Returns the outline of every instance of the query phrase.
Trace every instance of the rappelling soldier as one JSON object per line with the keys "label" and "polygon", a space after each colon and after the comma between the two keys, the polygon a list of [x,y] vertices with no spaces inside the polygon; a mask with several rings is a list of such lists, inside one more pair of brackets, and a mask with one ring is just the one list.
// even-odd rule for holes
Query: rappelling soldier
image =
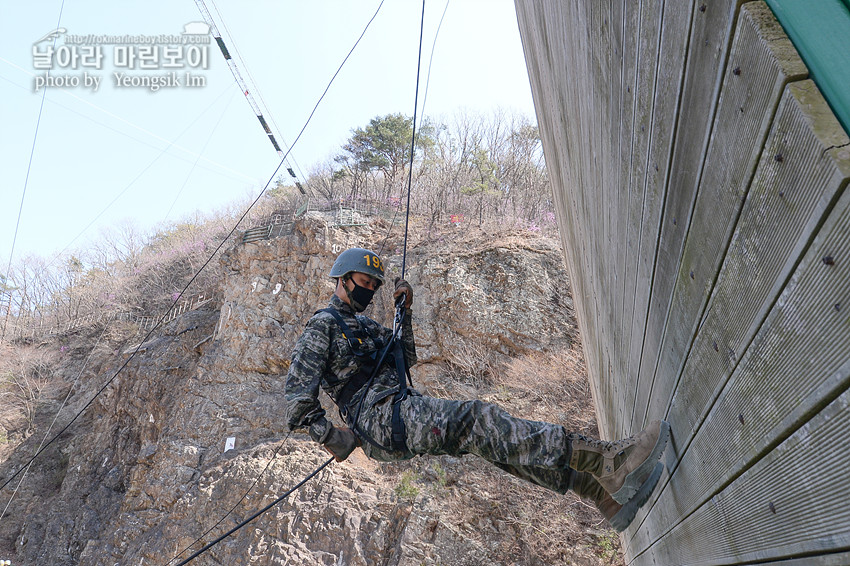
{"label": "rappelling soldier", "polygon": [[[362,248],[351,248],[339,254],[329,274],[337,283],[328,307],[314,313],[294,348],[285,387],[286,416],[290,430],[306,427],[312,439],[324,446],[340,462],[360,445],[368,457],[383,461],[399,461],[423,454],[452,455],[475,454],[511,474],[560,493],[571,490],[593,501],[618,532],[626,528],[654,490],[664,466],[659,460],[669,437],[669,424],[658,420],[636,435],[616,442],[601,441],[569,432],[561,425],[514,418],[496,405],[477,400],[459,401],[427,397],[408,386],[409,368],[417,362],[412,323],[413,288],[404,280],[396,279],[393,296],[398,306],[393,330],[359,314],[369,305],[375,292],[385,283],[384,264],[377,254]],[[327,419],[317,396],[322,388],[337,405],[347,427],[336,427]]]}

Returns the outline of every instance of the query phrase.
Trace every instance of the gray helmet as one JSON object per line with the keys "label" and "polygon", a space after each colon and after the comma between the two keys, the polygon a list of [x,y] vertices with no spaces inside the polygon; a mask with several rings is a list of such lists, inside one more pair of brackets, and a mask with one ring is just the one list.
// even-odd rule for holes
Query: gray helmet
{"label": "gray helmet", "polygon": [[369,250],[362,248],[351,248],[340,253],[332,267],[329,276],[333,278],[344,277],[350,273],[355,272],[363,273],[378,279],[383,285],[384,281],[384,264],[377,254]]}

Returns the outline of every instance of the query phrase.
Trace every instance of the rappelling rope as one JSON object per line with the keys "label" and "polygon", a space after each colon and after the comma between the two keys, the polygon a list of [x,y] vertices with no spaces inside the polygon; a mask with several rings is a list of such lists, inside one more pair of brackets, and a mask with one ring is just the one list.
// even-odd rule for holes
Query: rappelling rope
{"label": "rappelling rope", "polygon": [[405,226],[405,234],[404,239],[401,278],[404,279],[405,274],[408,233],[410,210],[410,202],[412,182],[412,176],[416,136],[416,123],[418,102],[420,70],[425,8],[425,0],[422,1],[422,12],[420,26],[420,35],[417,65],[416,86],[412,130],[412,134],[410,156],[410,163],[408,175],[407,200]]}
{"label": "rappelling rope", "polygon": [[230,530],[206,545],[185,560],[175,566],[183,566],[195,558],[199,556],[261,515],[275,506],[287,497],[305,484],[336,459],[331,457],[307,476],[303,480],[265,507],[261,509],[240,523]]}
{"label": "rappelling rope", "polygon": [[[175,566],[183,566],[202,554],[264,513],[272,508],[301,487],[334,461],[336,457],[331,457],[292,488],[265,507],[261,509],[228,531],[209,543]],[[413,133],[411,144],[410,169],[408,179],[408,188],[404,246],[402,265],[402,279],[405,272],[406,255],[409,215],[410,191],[412,180],[413,157],[415,148],[416,117],[417,111],[422,42],[424,25],[425,0],[423,0],[420,27],[420,36],[417,66],[416,93],[414,104]],[[400,330],[400,324],[394,323],[394,331],[392,340],[398,339],[397,334]],[[388,346],[375,369],[376,374],[389,350]],[[403,307],[403,299],[397,307],[396,321],[400,322],[398,315]],[[359,415],[365,395],[360,398],[357,414]],[[223,517],[218,523],[209,529],[198,540],[223,521]]]}
{"label": "rappelling rope", "polygon": [[[432,46],[429,63],[422,108],[422,114],[425,115],[425,105],[427,98],[429,88],[431,67],[438,37],[450,0],[447,0],[437,28]],[[378,255],[381,256],[392,229],[394,227],[400,206],[400,203],[394,214],[390,225],[379,249]],[[411,147],[410,171],[412,174],[413,160],[413,149],[415,146],[415,122],[416,110],[418,105],[415,99],[413,136]],[[422,26],[421,24],[420,35],[419,58],[417,65],[417,97],[419,92],[418,84],[420,73],[419,67],[421,63],[422,33]],[[404,276],[406,261],[406,253],[407,219],[406,220],[405,239],[402,269],[402,279]],[[409,177],[408,187],[407,216],[409,219],[409,204],[411,184]],[[422,23],[424,23],[424,0],[423,1],[423,19]]]}
{"label": "rappelling rope", "polygon": [[284,438],[275,450],[271,457],[262,471],[257,476],[252,484],[235,504],[214,524],[205,531],[201,535],[179,552],[167,563],[163,566],[167,566],[177,559],[205,537],[225,520],[248,495],[256,486],[260,479],[268,469],[277,456],[281,448],[284,446],[291,435],[291,430]]}

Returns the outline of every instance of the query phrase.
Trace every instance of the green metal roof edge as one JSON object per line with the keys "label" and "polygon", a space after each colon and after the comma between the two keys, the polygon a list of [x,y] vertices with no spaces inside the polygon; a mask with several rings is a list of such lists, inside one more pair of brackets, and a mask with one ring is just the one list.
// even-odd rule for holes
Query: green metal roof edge
{"label": "green metal roof edge", "polygon": [[846,132],[850,135],[850,0],[765,0],[791,40],[809,70],[810,75],[819,88]]}

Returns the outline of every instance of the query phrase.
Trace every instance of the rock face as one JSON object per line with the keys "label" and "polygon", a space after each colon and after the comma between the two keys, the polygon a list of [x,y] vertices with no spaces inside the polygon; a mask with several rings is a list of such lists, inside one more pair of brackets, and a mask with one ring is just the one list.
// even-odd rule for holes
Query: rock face
{"label": "rock face", "polygon": [[[327,460],[329,455],[302,434],[287,435],[282,422],[282,388],[292,346],[310,315],[326,304],[333,288],[327,274],[338,252],[353,244],[379,250],[387,226],[333,228],[317,213],[297,221],[290,236],[234,246],[222,256],[223,298],[216,307],[184,314],[148,340],[134,356],[115,354],[118,345],[96,345],[87,363],[80,354],[67,370],[84,372],[57,424],[65,424],[124,363],[120,373],[58,441],[36,460],[0,523],[0,558],[19,564],[73,565],[164,564],[197,540],[192,552],[272,501]],[[197,560],[196,564],[285,564],[396,565],[497,563],[536,564],[540,559],[522,555],[505,520],[478,516],[462,522],[446,520],[445,501],[466,497],[487,505],[488,484],[471,493],[458,491],[460,485],[477,485],[480,467],[468,468],[467,458],[418,459],[415,464],[377,464],[358,451],[345,462],[332,464],[288,498]],[[414,324],[421,363],[412,370],[415,386],[433,394],[453,371],[479,369],[482,381],[505,360],[534,352],[568,348],[577,335],[561,253],[555,243],[544,238],[504,236],[491,241],[422,241],[408,249],[406,277],[415,289]],[[7,478],[34,453],[42,434],[33,434],[1,465],[0,477]],[[388,323],[391,292],[387,284],[366,314]],[[391,241],[383,255],[391,278],[400,274],[398,243]],[[43,431],[57,407],[48,406],[37,423]]]}

